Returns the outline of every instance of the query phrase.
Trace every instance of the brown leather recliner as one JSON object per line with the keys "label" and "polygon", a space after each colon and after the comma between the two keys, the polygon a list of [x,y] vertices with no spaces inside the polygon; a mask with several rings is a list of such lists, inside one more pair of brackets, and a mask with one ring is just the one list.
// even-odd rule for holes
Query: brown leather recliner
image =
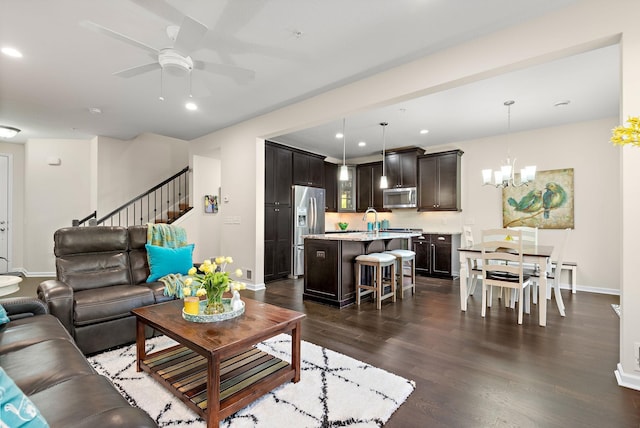
{"label": "brown leather recliner", "polygon": [[[146,283],[149,272],[146,249],[147,226],[118,227],[95,226],[91,227],[70,227],[57,230],[54,235],[54,253],[56,257],[56,280],[43,281],[38,287],[38,297],[47,304],[50,313],[58,318],[71,334],[78,346],[86,355],[135,341],[135,317],[130,311],[136,308],[172,299],[163,295],[164,285],[159,282]],[[147,335],[151,336],[153,332],[149,330]]]}

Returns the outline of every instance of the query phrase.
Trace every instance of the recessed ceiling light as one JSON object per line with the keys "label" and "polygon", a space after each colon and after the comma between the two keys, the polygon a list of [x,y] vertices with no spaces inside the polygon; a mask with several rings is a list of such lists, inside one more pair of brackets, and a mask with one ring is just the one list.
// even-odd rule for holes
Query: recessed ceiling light
{"label": "recessed ceiling light", "polygon": [[429,133],[429,130],[425,129],[421,129],[423,130],[420,130],[420,134],[424,135],[425,134]]}
{"label": "recessed ceiling light", "polygon": [[14,48],[10,47],[3,47],[1,50],[2,53],[8,56],[16,58],[22,58],[23,56],[21,52]]}
{"label": "recessed ceiling light", "polygon": [[187,104],[186,102],[185,108],[191,111],[194,111],[198,109],[197,105],[196,104],[192,102],[188,102]]}
{"label": "recessed ceiling light", "polygon": [[338,139],[342,139],[344,135],[340,132],[338,132],[337,134],[336,132],[335,138]]}
{"label": "recessed ceiling light", "polygon": [[366,142],[364,141],[360,141],[358,144],[359,147],[364,147],[366,146]]}
{"label": "recessed ceiling light", "polygon": [[98,115],[102,113],[102,110],[99,108],[90,108],[88,109],[91,114]]}
{"label": "recessed ceiling light", "polygon": [[555,103],[554,104],[555,107],[565,106],[569,104],[570,102],[570,100],[562,100],[564,101],[559,101]]}

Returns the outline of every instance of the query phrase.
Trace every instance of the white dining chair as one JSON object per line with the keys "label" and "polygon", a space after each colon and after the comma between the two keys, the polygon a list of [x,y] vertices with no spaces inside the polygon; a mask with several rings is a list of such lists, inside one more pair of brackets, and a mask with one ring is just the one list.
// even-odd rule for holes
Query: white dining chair
{"label": "white dining chair", "polygon": [[[533,227],[520,226],[507,227],[512,230],[518,230],[522,232],[522,237],[523,245],[538,245],[538,228]],[[539,266],[536,264],[528,263],[524,263],[523,267],[526,273],[532,275],[539,273]],[[510,301],[510,307],[515,309],[515,303],[518,297],[515,293],[512,293],[508,300]],[[537,297],[533,294],[533,302],[537,304]],[[502,297],[502,289],[500,294]]]}
{"label": "white dining chair", "polygon": [[[481,279],[482,272],[480,263],[478,263],[478,259],[473,259],[471,266],[471,272],[468,273],[469,277],[472,278],[472,282],[468,292],[470,295],[474,294],[477,284],[478,280]],[[473,233],[471,227],[467,225],[463,226],[463,235],[465,242],[465,246],[472,247],[475,243]]]}
{"label": "white dining chair", "polygon": [[[489,287],[497,286],[518,291],[518,324],[522,324],[523,318],[523,312],[530,313],[529,286],[531,282],[530,276],[524,274],[523,257],[523,248],[522,231],[517,230],[509,231],[502,229],[489,229],[482,231],[481,257],[482,263],[482,290],[482,317],[486,316],[487,300]],[[511,239],[506,239],[506,234],[511,235]],[[527,287],[527,293],[524,292]]]}
{"label": "white dining chair", "polygon": [[[560,281],[563,263],[564,263],[565,250],[572,230],[568,227],[564,232],[562,239],[559,245],[554,249],[555,257],[552,257],[552,262],[547,263],[547,272],[545,273],[547,278],[547,289],[546,293],[547,299],[551,299],[551,293],[552,289],[559,312],[562,317],[566,317],[565,308],[560,288]],[[539,277],[542,273],[538,271],[532,271],[532,291],[534,298],[534,303],[538,303],[536,297],[538,293],[537,288],[539,284]]]}

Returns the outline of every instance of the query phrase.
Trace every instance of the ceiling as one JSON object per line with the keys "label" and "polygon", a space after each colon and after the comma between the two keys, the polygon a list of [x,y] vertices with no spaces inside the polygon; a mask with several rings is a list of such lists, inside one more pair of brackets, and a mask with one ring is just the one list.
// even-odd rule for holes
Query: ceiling
{"label": "ceiling", "polygon": [[[457,0],[394,0],[392,8],[387,0],[166,0],[27,0],[0,0],[0,46],[14,46],[24,54],[20,59],[0,55],[0,124],[20,128],[22,132],[10,142],[23,143],[32,138],[90,138],[97,135],[127,140],[148,132],[186,140],[195,138],[460,43],[540,16],[580,0]],[[618,115],[619,100],[618,47],[610,47],[515,72],[347,118],[347,157],[364,156],[382,150],[380,121],[387,121],[387,148],[412,145],[427,146],[507,132],[506,99],[515,100],[511,116],[512,131]],[[283,143],[341,159],[343,142],[333,136],[343,126],[341,117],[331,124],[274,138]],[[185,55],[209,64],[214,72],[195,68],[190,75],[182,70],[150,64],[145,73],[126,72],[127,78],[113,73],[158,61],[149,51],[175,46]],[[181,25],[185,19],[197,23],[183,28],[204,28],[201,39],[192,34],[186,44],[187,31],[179,33],[175,42],[166,34],[168,25]],[[199,106],[195,112],[183,108],[189,99]],[[555,108],[553,102],[570,99],[570,105]],[[368,143],[364,150],[355,144],[362,139]],[[418,131],[424,128],[431,132],[421,136]]]}

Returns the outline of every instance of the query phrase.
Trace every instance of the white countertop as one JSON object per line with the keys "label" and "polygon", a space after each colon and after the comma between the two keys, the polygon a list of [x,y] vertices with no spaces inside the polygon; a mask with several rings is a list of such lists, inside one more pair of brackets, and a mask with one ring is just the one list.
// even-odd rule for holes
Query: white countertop
{"label": "white countertop", "polygon": [[407,239],[411,237],[421,236],[423,234],[416,232],[378,232],[377,234],[373,232],[345,232],[343,233],[317,234],[313,235],[304,235],[303,238],[325,240],[363,241],[383,240],[394,239]]}

